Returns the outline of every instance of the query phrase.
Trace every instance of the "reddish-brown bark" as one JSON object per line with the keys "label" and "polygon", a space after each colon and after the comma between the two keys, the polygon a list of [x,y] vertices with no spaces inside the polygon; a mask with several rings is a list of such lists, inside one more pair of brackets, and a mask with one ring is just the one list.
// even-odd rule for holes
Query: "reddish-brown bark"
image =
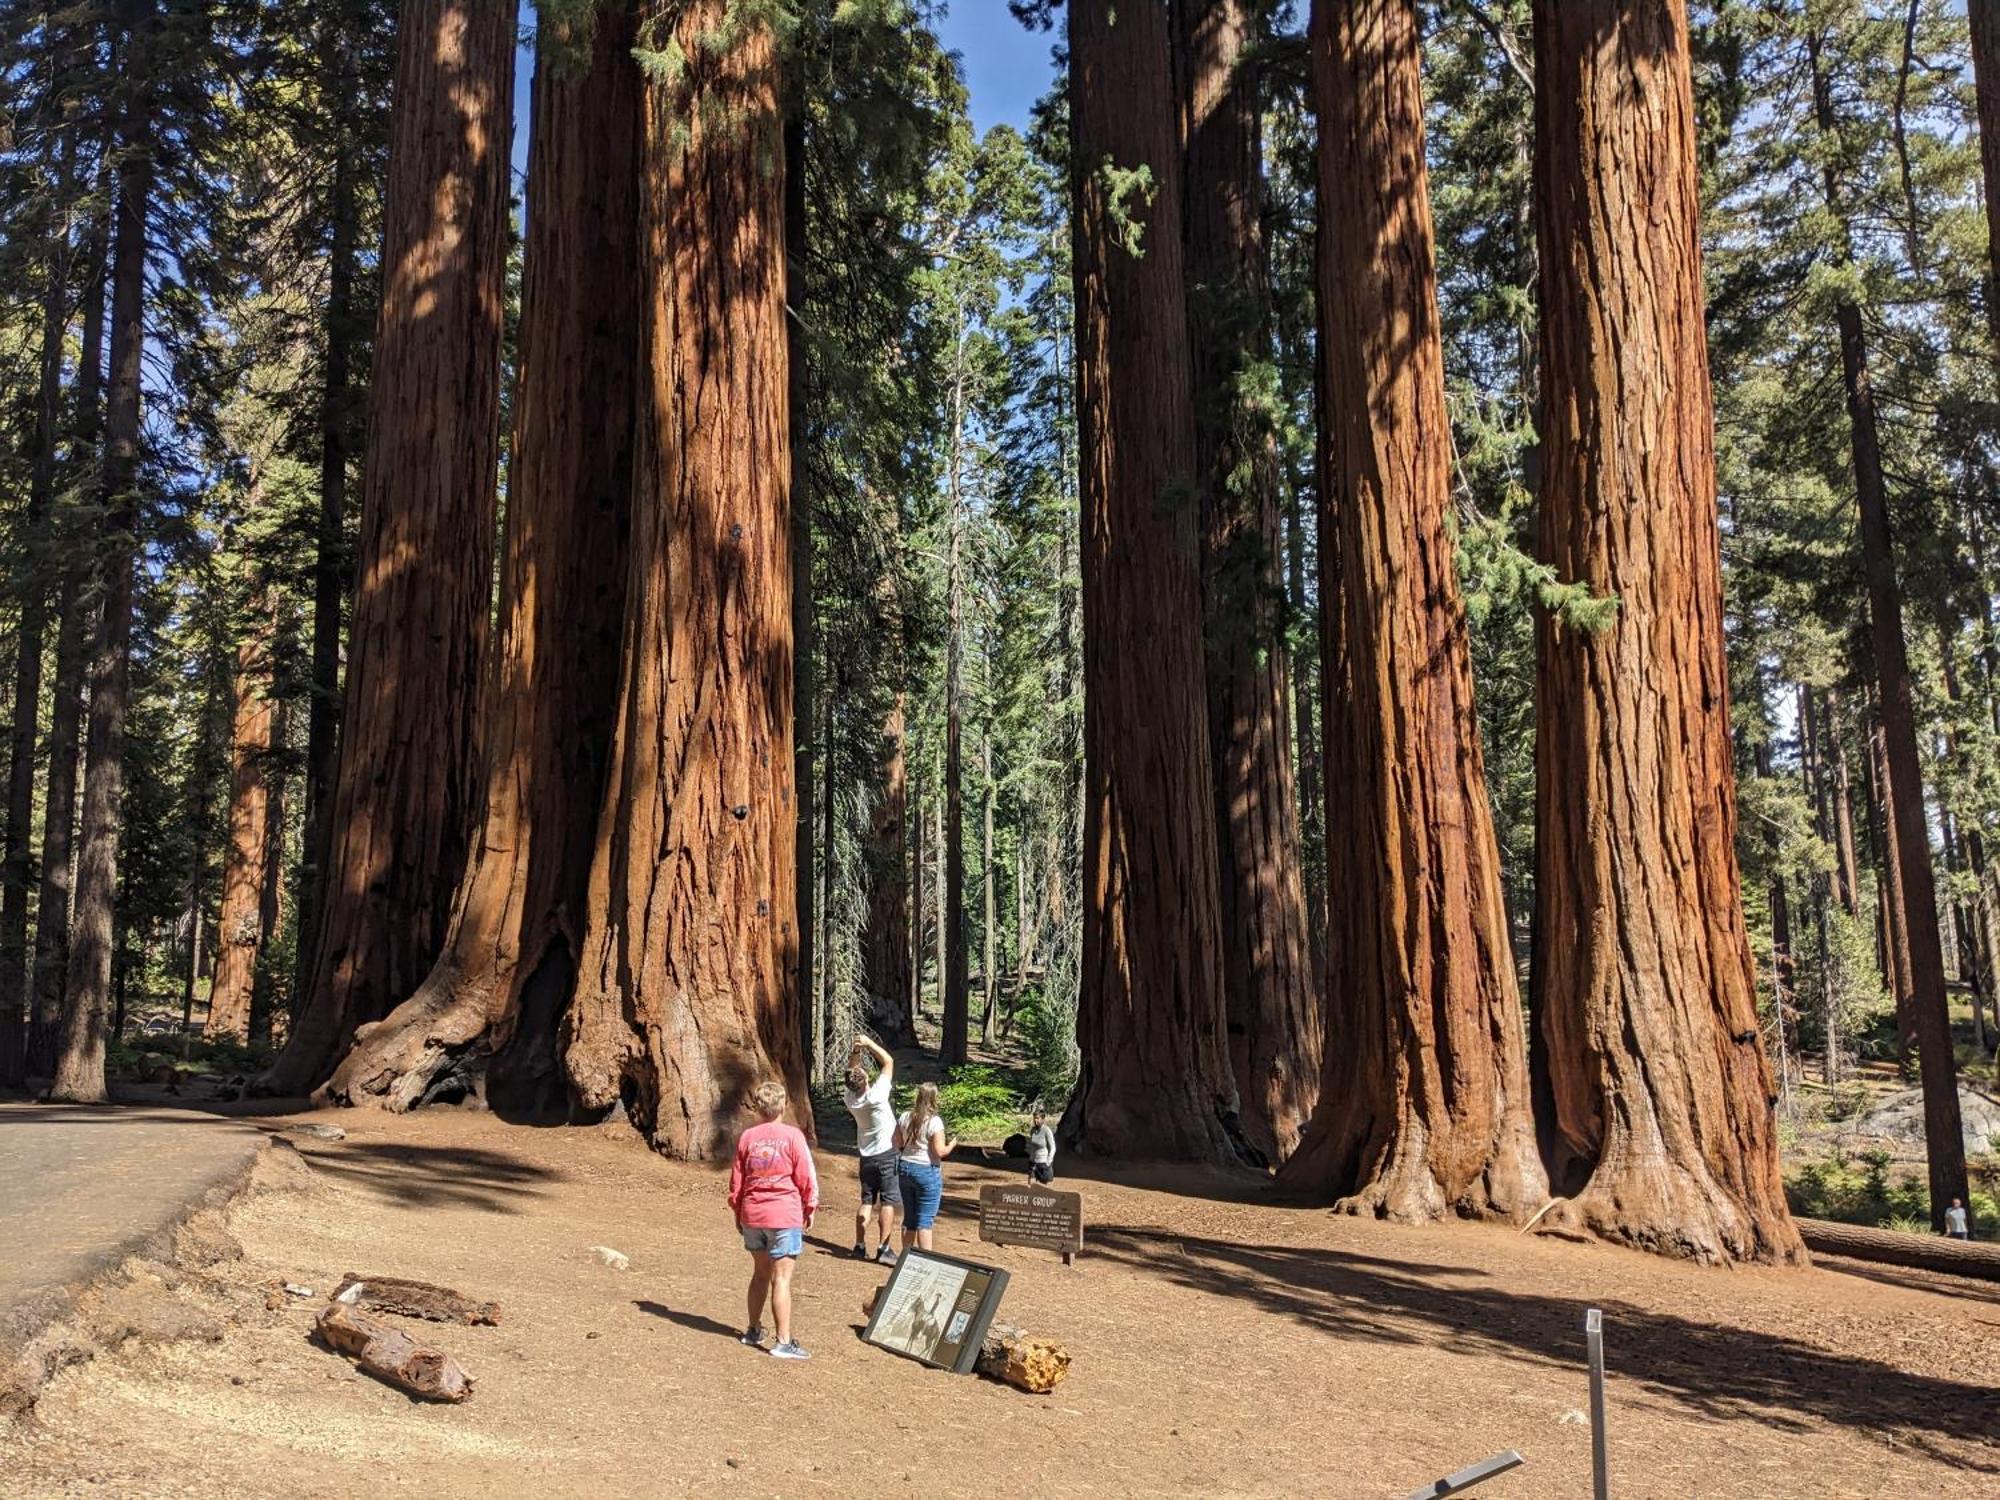
{"label": "reddish-brown bark", "polygon": [[673,80],[649,79],[642,90],[642,366],[620,700],[612,766],[592,865],[580,979],[566,1030],[565,1066],[582,1105],[603,1109],[620,1102],[660,1151],[686,1158],[713,1158],[727,1149],[749,1089],[774,1076],[790,1089],[796,1121],[811,1130],[796,992],[792,590],[787,353],[778,60],[773,36],[756,25],[716,46],[725,0],[697,0],[642,11],[686,58]]}
{"label": "reddish-brown bark", "polygon": [[557,1022],[573,990],[584,902],[617,702],[637,378],[639,76],[630,8],[602,8],[585,52],[556,23],[543,20],[535,76],[514,443],[493,667],[485,686],[484,812],[438,962],[416,992],[379,1023],[366,1025],[324,1091],[334,1101],[405,1109],[440,1095],[480,1094],[505,1112],[539,1116],[558,1110],[567,1096],[555,1053]]}
{"label": "reddish-brown bark", "polygon": [[1184,92],[1186,265],[1198,471],[1202,481],[1207,685],[1228,1036],[1243,1132],[1274,1163],[1290,1155],[1318,1096],[1322,1025],[1306,916],[1290,739],[1290,663],[1279,602],[1281,521],[1272,416],[1259,407],[1255,369],[1270,358],[1270,289],[1262,234],[1257,81],[1247,54],[1253,31],[1247,0],[1178,0],[1178,27]]}
{"label": "reddish-brown bark", "polygon": [[1182,255],[1179,133],[1166,0],[1072,0],[1069,22],[1085,703],[1084,918],[1078,1034],[1083,1063],[1061,1130],[1079,1153],[1225,1162],[1255,1157],[1240,1128],[1225,1026],[1216,841],[1205,694],[1197,465]]}
{"label": "reddish-brown bark", "polygon": [[1317,260],[1329,450],[1319,554],[1337,565],[1343,700],[1337,723],[1328,723],[1329,879],[1340,893],[1331,918],[1323,1100],[1285,1176],[1289,1183],[1338,1197],[1345,1209],[1413,1222],[1458,1214],[1524,1219],[1547,1197],[1529,1097],[1526,1044],[1473,699],[1466,620],[1457,589],[1449,526],[1450,451],[1423,138],[1419,20],[1413,0],[1319,0],[1310,33],[1323,226]]}
{"label": "reddish-brown bark", "polygon": [[248,1037],[259,951],[272,930],[264,924],[265,892],[270,873],[266,865],[275,852],[270,827],[275,801],[272,792],[281,775],[273,759],[280,708],[272,696],[273,601],[268,595],[252,604],[253,620],[238,645],[234,681],[230,787],[222,887],[217,922],[217,950],[204,1034],[242,1041]]}
{"label": "reddish-brown bark", "polygon": [[400,13],[383,254],[383,291],[372,378],[358,573],[348,644],[338,770],[324,825],[312,980],[284,1052],[258,1085],[263,1092],[298,1093],[321,1083],[346,1051],[357,1026],[378,1019],[422,982],[441,950],[479,805],[478,702],[491,601],[516,5],[511,0],[407,0]]}
{"label": "reddish-brown bark", "polygon": [[1593,633],[1545,617],[1539,641],[1535,1001],[1553,1100],[1552,1187],[1568,1196],[1543,1222],[1702,1262],[1805,1259],[1780,1183],[1770,1067],[1762,1046],[1734,850],[1736,822],[1703,293],[1687,17],[1681,0],[1536,0],[1536,159],[1544,384],[1542,553],[1559,577],[1620,601],[1612,623]]}

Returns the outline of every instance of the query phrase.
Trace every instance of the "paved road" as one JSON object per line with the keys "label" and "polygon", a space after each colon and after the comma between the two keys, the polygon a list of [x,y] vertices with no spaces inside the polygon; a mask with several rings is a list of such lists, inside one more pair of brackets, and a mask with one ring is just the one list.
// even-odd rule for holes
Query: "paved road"
{"label": "paved road", "polygon": [[177,1224],[208,1191],[241,1177],[267,1138],[251,1124],[204,1114],[151,1106],[86,1107],[0,1103],[0,1353],[37,1331],[62,1310],[75,1287]]}

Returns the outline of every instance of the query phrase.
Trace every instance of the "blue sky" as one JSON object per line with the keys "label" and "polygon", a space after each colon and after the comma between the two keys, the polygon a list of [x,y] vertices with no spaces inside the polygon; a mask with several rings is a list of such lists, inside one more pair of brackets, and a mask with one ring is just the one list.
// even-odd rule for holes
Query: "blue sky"
{"label": "blue sky", "polygon": [[1011,17],[1005,0],[950,0],[950,7],[938,28],[946,48],[958,53],[970,93],[970,109],[975,125],[982,133],[996,123],[1009,123],[1025,129],[1033,103],[1047,90],[1052,79],[1050,50],[1059,33],[1033,33]]}

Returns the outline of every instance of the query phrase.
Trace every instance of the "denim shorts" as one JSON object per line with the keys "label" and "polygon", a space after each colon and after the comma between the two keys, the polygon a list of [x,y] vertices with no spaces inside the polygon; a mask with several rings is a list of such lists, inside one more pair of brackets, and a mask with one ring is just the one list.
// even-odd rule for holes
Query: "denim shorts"
{"label": "denim shorts", "polygon": [[932,1229],[941,1202],[942,1176],[941,1167],[929,1164],[921,1165],[905,1161],[899,1163],[899,1179],[906,1230]]}
{"label": "denim shorts", "polygon": [[773,1258],[796,1258],[802,1255],[803,1230],[799,1228],[783,1228],[773,1229],[746,1227],[741,1230],[744,1247],[754,1253],[767,1253]]}

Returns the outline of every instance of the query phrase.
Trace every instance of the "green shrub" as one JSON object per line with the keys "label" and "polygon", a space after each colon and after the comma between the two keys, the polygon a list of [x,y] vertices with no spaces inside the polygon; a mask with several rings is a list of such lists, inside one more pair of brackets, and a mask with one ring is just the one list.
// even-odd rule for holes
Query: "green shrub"
{"label": "green shrub", "polygon": [[[1930,1198],[1927,1185],[1916,1173],[1904,1173],[1892,1182],[1889,1175],[1891,1157],[1877,1149],[1863,1154],[1860,1170],[1840,1159],[1809,1163],[1794,1171],[1785,1184],[1791,1211],[1802,1216],[1924,1234],[1931,1233]],[[1968,1202],[1978,1238],[2000,1238],[2000,1195],[1974,1188]]]}
{"label": "green shrub", "polygon": [[1016,1024],[1024,1048],[1026,1076],[1031,1099],[1039,1102],[1052,1113],[1060,1113],[1074,1085],[1079,1066],[1074,1011],[1057,998],[1038,988],[1030,991],[1024,999]]}
{"label": "green shrub", "polygon": [[[952,1070],[939,1087],[939,1109],[949,1132],[959,1139],[983,1142],[1019,1129],[1022,1101],[1019,1091],[996,1069],[983,1065],[968,1065]],[[899,1083],[893,1092],[898,1115],[909,1109],[917,1087],[911,1083]]]}

